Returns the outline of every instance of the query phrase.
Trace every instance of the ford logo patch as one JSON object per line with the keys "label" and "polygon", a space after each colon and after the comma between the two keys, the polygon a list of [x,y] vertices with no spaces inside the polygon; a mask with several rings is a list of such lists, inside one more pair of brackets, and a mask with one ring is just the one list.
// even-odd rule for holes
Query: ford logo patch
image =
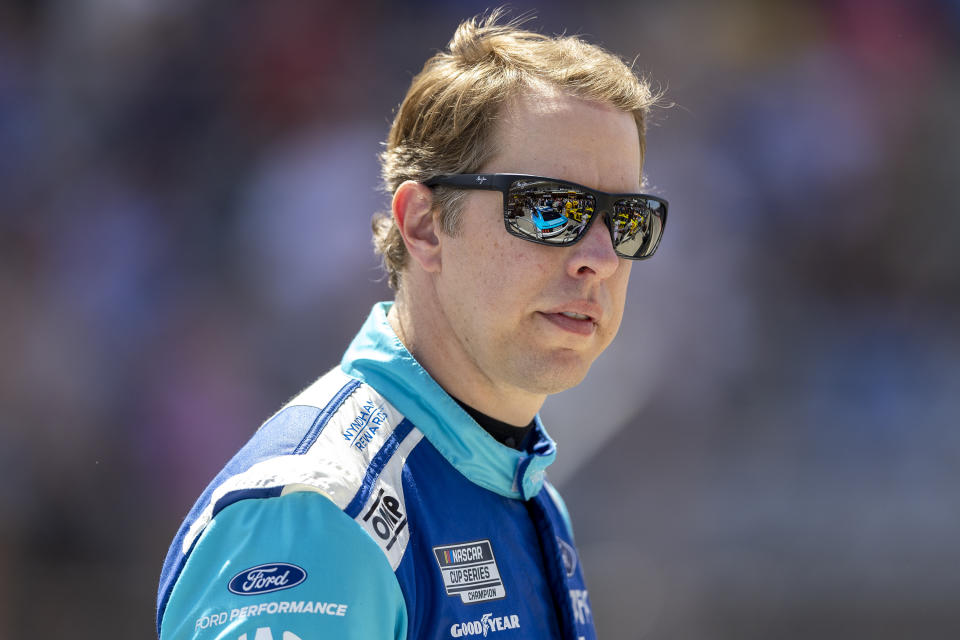
{"label": "ford logo patch", "polygon": [[269,563],[246,569],[234,576],[230,581],[228,587],[230,592],[240,595],[254,595],[268,593],[294,587],[305,581],[307,574],[305,570],[295,565],[286,563]]}
{"label": "ford logo patch", "polygon": [[557,536],[557,541],[559,545],[562,561],[568,578],[573,576],[576,570],[577,560],[577,553],[573,546]]}

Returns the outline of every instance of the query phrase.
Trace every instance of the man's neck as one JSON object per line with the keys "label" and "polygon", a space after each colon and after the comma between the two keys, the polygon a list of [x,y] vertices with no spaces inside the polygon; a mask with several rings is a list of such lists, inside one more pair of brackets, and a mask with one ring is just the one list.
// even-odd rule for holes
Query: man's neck
{"label": "man's neck", "polygon": [[415,310],[429,307],[411,299],[402,292],[398,292],[397,298],[387,317],[394,331],[407,349],[421,365],[447,393],[479,411],[498,420],[519,427],[529,425],[547,397],[511,387],[506,388],[490,380],[457,345],[448,345],[434,337],[438,335],[449,335],[448,332],[437,331],[430,326],[436,322],[436,317],[418,317]]}
{"label": "man's neck", "polygon": [[523,450],[528,436],[535,426],[534,420],[525,426],[516,426],[503,422],[481,412],[454,397],[467,414],[495,439],[503,445],[519,450]]}

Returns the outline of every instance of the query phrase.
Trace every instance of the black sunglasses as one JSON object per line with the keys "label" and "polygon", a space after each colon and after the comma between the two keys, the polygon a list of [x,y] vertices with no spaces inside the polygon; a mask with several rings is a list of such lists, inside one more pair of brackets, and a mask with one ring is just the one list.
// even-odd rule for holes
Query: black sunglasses
{"label": "black sunglasses", "polygon": [[450,174],[437,176],[424,182],[427,187],[441,185],[467,189],[494,190],[503,193],[505,228],[511,235],[536,243],[553,246],[570,246],[579,241],[587,232],[597,213],[604,212],[616,254],[622,258],[637,260],[650,257],[658,247],[667,215],[667,201],[653,196],[639,193],[613,194],[602,192],[574,183],[556,179],[531,175],[494,173],[490,174]]}

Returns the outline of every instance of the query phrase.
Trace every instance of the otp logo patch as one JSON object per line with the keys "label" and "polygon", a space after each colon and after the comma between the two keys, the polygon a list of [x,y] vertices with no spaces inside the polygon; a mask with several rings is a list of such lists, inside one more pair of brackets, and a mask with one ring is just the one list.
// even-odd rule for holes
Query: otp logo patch
{"label": "otp logo patch", "polygon": [[235,575],[229,583],[228,587],[231,592],[238,595],[257,595],[291,588],[300,584],[306,580],[307,574],[305,570],[295,565],[287,563],[269,563],[246,569]]}

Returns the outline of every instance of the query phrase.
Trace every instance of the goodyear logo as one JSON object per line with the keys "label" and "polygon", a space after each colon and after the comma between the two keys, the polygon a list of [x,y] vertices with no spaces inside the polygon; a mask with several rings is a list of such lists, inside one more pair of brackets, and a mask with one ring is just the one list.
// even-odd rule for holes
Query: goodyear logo
{"label": "goodyear logo", "polygon": [[451,626],[450,633],[451,637],[456,638],[466,637],[480,635],[487,638],[489,632],[495,632],[520,628],[519,616],[515,614],[511,615],[494,617],[491,613],[486,613],[478,620],[461,623],[456,623]]}

